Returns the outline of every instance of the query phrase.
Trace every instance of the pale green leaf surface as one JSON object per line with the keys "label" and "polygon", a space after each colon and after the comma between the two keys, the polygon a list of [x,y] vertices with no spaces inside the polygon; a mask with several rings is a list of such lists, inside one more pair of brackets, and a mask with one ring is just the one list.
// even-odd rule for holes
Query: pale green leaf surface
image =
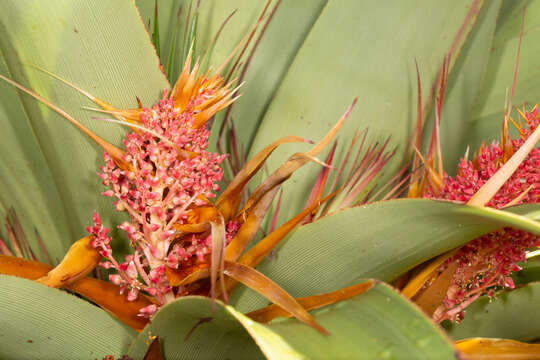
{"label": "pale green leaf surface", "polygon": [[[261,352],[253,346],[256,342],[268,359],[369,359],[378,358],[453,359],[454,349],[446,336],[413,305],[386,284],[376,284],[371,290],[348,300],[313,311],[315,317],[331,334],[325,336],[293,319],[279,319],[267,325],[254,322],[229,306],[224,306],[218,302],[215,315],[211,311],[211,299],[192,297],[180,299],[161,310],[150,325],[146,327],[132,345],[129,354],[139,358],[147,348],[146,339],[149,334],[160,336],[167,359],[176,358],[251,358],[261,357]],[[197,326],[186,341],[185,336],[201,318],[214,318]],[[170,334],[174,327],[175,335]]]}
{"label": "pale green leaf surface", "polygon": [[456,340],[471,337],[484,337],[512,339],[525,342],[535,340],[540,338],[540,311],[538,311],[538,300],[540,296],[540,283],[537,282],[526,285],[511,291],[499,291],[493,299],[485,296],[477,300],[467,308],[464,320],[458,324],[449,325],[449,335]]}
{"label": "pale green leaf surface", "polygon": [[[540,86],[537,79],[540,72],[536,62],[540,56],[540,1],[504,1],[498,21],[485,78],[472,111],[466,133],[463,139],[463,149],[469,144],[474,151],[482,141],[489,142],[500,139],[500,134],[503,118],[504,104],[507,90],[509,98],[511,92],[518,46],[523,6],[527,4],[524,26],[524,32],[514,97],[512,105],[521,108],[524,103],[526,110],[537,104],[540,98]],[[511,116],[517,120],[519,114],[514,110]]]}
{"label": "pale green leaf surface", "polygon": [[[0,141],[0,182],[2,186],[0,193],[0,214],[5,216],[11,207],[14,208],[23,228],[27,229],[26,234],[38,258],[43,261],[44,257],[37,250],[37,241],[33,229],[39,229],[41,236],[47,238],[47,249],[53,255],[52,260],[56,257],[61,257],[65,250],[66,240],[70,238],[60,196],[55,187],[55,183],[49,167],[45,166],[46,160],[38,145],[37,140],[28,122],[27,115],[14,88],[4,82],[0,82],[0,121],[2,125],[2,141]],[[0,61],[1,71],[4,76],[9,76],[5,68],[5,63]],[[7,237],[1,225],[1,237],[7,241]],[[19,121],[10,121],[10,119],[19,119]]]}
{"label": "pale green leaf surface", "polygon": [[[451,72],[448,82],[441,120],[441,145],[445,170],[450,174],[454,174],[457,168],[458,160],[465,152],[467,144],[463,145],[460,140],[468,131],[467,126],[473,105],[485,75],[496,23],[501,5],[501,0],[486,1],[478,18]],[[428,139],[431,135],[431,128],[424,130],[424,134]],[[421,86],[430,87],[429,83],[424,82]],[[432,110],[431,123],[433,123],[434,116]]]}
{"label": "pale green leaf surface", "polygon": [[507,210],[511,210],[514,214],[520,215],[524,215],[531,219],[538,221],[540,221],[540,209],[537,204],[523,204],[521,205],[507,208]]}
{"label": "pale green leaf surface", "polygon": [[[266,113],[250,151],[251,156],[268,143],[286,135],[299,135],[318,141],[333,126],[357,95],[360,100],[339,135],[342,146],[338,151],[337,161],[342,157],[355,129],[369,127],[368,143],[380,141],[391,135],[392,139],[390,147],[399,146],[398,154],[385,174],[390,175],[404,153],[416,116],[416,81],[415,58],[418,63],[424,84],[432,84],[440,65],[467,13],[472,1],[437,2],[421,0],[413,1],[385,1],[373,6],[371,2],[348,0],[331,0],[327,4],[304,42]],[[305,203],[312,183],[321,167],[311,165],[299,170],[284,187],[284,196],[287,200],[287,206],[282,208],[279,215],[280,223],[298,213]],[[305,150],[305,145],[290,145],[277,150],[267,163],[270,170],[274,169],[292,152]],[[430,86],[425,86],[422,94],[427,96]]]}
{"label": "pale green leaf surface", "polygon": [[[175,42],[176,46],[175,54],[177,54],[175,65],[176,65],[175,73],[178,75],[183,64],[180,60],[181,54],[178,48],[182,45],[183,37],[183,32],[185,25],[185,16],[187,13],[187,8],[189,1],[175,0],[158,0],[158,12],[161,54],[161,61],[165,70],[167,67],[167,60],[169,56],[170,48],[173,37],[174,28],[176,25],[176,17],[181,6],[182,8],[181,15],[179,20],[180,22]],[[150,34],[153,30],[155,2],[150,0],[136,0],[135,2],[140,14],[145,27]]]}
{"label": "pale green leaf surface", "polygon": [[[253,56],[243,79],[245,83],[241,89],[242,97],[234,104],[229,117],[234,123],[237,138],[247,154],[257,132],[260,123],[277,89],[287,73],[292,62],[314,23],[325,7],[327,0],[283,0],[266,28]],[[233,17],[223,33],[224,38],[214,47],[213,63],[220,64],[247,31],[249,26],[254,23],[266,0],[246,0],[227,2],[217,1],[208,1],[206,9],[212,6],[222,7],[227,5],[227,9],[214,14],[222,14],[237,8],[238,12]],[[252,19],[244,18],[252,3],[257,3],[259,8],[257,13],[252,13]],[[215,25],[222,22],[214,15],[211,18],[214,25],[209,29],[200,28],[208,34],[214,34]],[[259,31],[253,41],[253,45],[259,35]],[[215,127],[221,126],[219,120]],[[251,46],[246,55],[252,50]]]}
{"label": "pale green leaf surface", "polygon": [[[42,95],[69,113],[97,134],[118,145],[125,128],[91,119],[103,115],[81,109],[82,106],[92,106],[90,101],[58,81],[24,64],[35,64],[72,82],[96,96],[118,107],[135,107],[137,95],[145,105],[151,105],[158,97],[162,89],[168,87],[167,81],[159,69],[156,55],[133,2],[129,0],[122,0],[110,2],[61,0],[52,2],[32,1],[5,1],[0,4],[0,51],[5,60],[11,78]],[[2,198],[4,208],[13,205],[10,201],[16,201],[28,237],[34,236],[30,223],[36,227],[46,242],[55,237],[51,251],[52,258],[60,258],[71,242],[85,235],[84,227],[89,224],[93,209],[98,209],[113,230],[122,218],[113,215],[113,207],[110,200],[99,195],[104,189],[95,173],[102,162],[102,151],[69,123],[28,96],[18,93],[23,104],[3,108],[0,120],[4,123],[8,121],[16,125],[2,125],[3,128],[13,128],[16,133],[13,137],[2,137],[9,147],[9,152],[22,154],[2,161],[2,168],[16,166],[17,156],[25,156],[22,169],[26,166],[34,173],[27,181],[1,183],[13,194]],[[2,84],[4,102],[14,98],[13,92]],[[43,174],[43,189],[36,188],[35,182]],[[53,221],[43,221],[48,217],[58,218]],[[38,212],[52,212],[41,217]],[[33,202],[41,202],[37,207]],[[63,251],[58,242],[64,245]]]}
{"label": "pale green leaf surface", "polygon": [[126,353],[129,344],[135,338],[136,332],[118,321],[103,310],[79,298],[58,289],[50,288],[32,281],[12,276],[0,275],[0,315],[2,326],[0,326],[0,359],[42,359],[46,358],[57,359],[100,359],[107,355],[119,356]]}
{"label": "pale green leaf surface", "polygon": [[[421,199],[399,199],[348,209],[299,228],[288,237],[275,253],[262,262],[258,269],[295,297],[334,291],[359,278],[373,277],[390,282],[415,266],[444,252],[460,246],[474,238],[505,226],[511,226],[540,234],[540,223],[522,215],[515,215],[510,211],[519,211],[520,207],[511,208],[507,211],[470,207],[453,203]],[[242,311],[249,311],[267,304],[263,298],[246,288],[239,288],[233,295],[232,303]],[[526,207],[532,212],[538,211],[539,205]]]}

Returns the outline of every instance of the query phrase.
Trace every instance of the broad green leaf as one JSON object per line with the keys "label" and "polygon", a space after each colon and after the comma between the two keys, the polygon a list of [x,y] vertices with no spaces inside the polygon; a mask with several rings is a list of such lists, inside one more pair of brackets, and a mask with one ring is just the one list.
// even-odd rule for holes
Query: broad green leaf
{"label": "broad green leaf", "polygon": [[531,282],[540,282],[540,256],[536,256],[530,259],[529,258],[526,262],[518,264],[522,267],[522,270],[518,272],[513,274],[514,283],[518,286],[527,284]]}
{"label": "broad green leaf", "polygon": [[[522,108],[522,104],[526,104],[528,110],[540,100],[540,87],[537,80],[539,72],[537,61],[540,50],[540,33],[536,30],[540,24],[540,1],[504,1],[501,10],[491,50],[491,54],[483,84],[475,102],[465,136],[463,148],[470,144],[472,149],[477,149],[482,140],[488,142],[500,139],[500,133],[503,117],[505,99],[507,90],[509,98],[511,93],[522,18],[523,6],[527,5],[524,23],[524,31],[516,83],[513,105]],[[518,113],[514,110],[511,115],[514,119],[518,119]]]}
{"label": "broad green leaf", "polygon": [[[501,5],[501,1],[486,1],[472,31],[462,49],[449,78],[443,109],[441,123],[441,143],[445,170],[450,174],[454,174],[457,168],[459,158],[463,156],[467,145],[455,140],[460,139],[468,132],[467,126],[473,105],[485,75],[497,19]],[[424,135],[431,136],[431,129],[425,129]],[[430,83],[422,83],[423,86],[429,87]],[[433,113],[431,122],[433,122]]]}
{"label": "broad green leaf", "polygon": [[[118,144],[125,128],[93,119],[104,115],[81,109],[92,105],[90,101],[58,81],[29,66],[35,64],[70,81],[100,98],[119,107],[135,107],[137,95],[146,106],[152,104],[168,84],[159,67],[156,55],[133,2],[129,0],[107,2],[58,0],[53,2],[31,1],[3,1],[0,5],[0,26],[3,35],[0,39],[0,52],[7,65],[4,73],[58,105],[105,139]],[[14,206],[22,219],[28,238],[35,244],[34,227],[39,231],[46,243],[50,242],[51,259],[61,258],[71,242],[85,234],[84,226],[89,224],[93,208],[98,210],[114,229],[121,218],[113,215],[113,207],[109,200],[99,195],[104,189],[95,173],[102,162],[102,152],[72,125],[28,96],[12,90],[2,82],[1,86],[2,108],[0,112],[1,127],[9,132],[2,135],[3,149],[0,161],[3,208]]]}
{"label": "broad green leaf", "polygon": [[[399,152],[385,174],[389,175],[402,159],[416,116],[416,79],[415,60],[417,60],[424,84],[432,84],[444,58],[464,20],[473,1],[434,2],[428,0],[406,1],[385,1],[373,7],[373,3],[353,0],[331,0],[327,4],[304,42],[269,107],[260,126],[249,153],[254,154],[269,142],[286,135],[299,135],[316,140],[320,139],[345,111],[355,97],[359,97],[358,103],[340,134],[340,141],[343,145],[338,151],[337,161],[342,157],[347,144],[351,139],[355,129],[369,127],[368,142],[381,141],[392,135],[391,146],[399,146]],[[302,208],[310,192],[310,186],[320,168],[316,166],[311,166],[297,173],[284,188],[284,196],[288,205],[280,210],[279,221],[290,218]],[[275,169],[289,153],[302,150],[301,146],[291,145],[278,150],[268,163],[269,171]],[[425,86],[423,93],[425,99],[431,86]]]}
{"label": "broad green leaf", "polygon": [[[261,350],[268,359],[386,358],[453,359],[454,348],[443,333],[414,306],[394,290],[385,284],[376,284],[370,291],[347,300],[311,312],[330,333],[327,337],[293,319],[277,319],[266,325],[255,322],[240,313],[230,306],[224,306],[218,302],[216,313],[212,313],[210,299],[193,297],[180,299],[162,309],[131,346],[129,354],[137,358],[144,354],[148,335],[160,335],[166,358],[205,358],[211,354],[219,359],[234,358],[262,358]],[[256,342],[260,350],[253,346]],[[172,335],[173,327],[177,332]]]}
{"label": "broad green leaf", "polygon": [[[520,212],[520,207],[510,208],[506,211],[473,207],[452,203],[421,199],[402,199],[371,204],[346,210],[299,228],[286,238],[275,254],[262,262],[258,269],[295,297],[307,296],[312,294],[334,291],[359,278],[371,277],[390,282],[415,266],[442,253],[462,245],[476,237],[505,226],[511,226],[540,234],[540,222],[528,218],[526,214],[516,215],[510,211]],[[262,298],[245,288],[239,288],[233,296],[232,303],[242,311],[250,311],[266,304]],[[528,208],[534,215],[540,205],[529,206]]]}
{"label": "broad green leaf", "polygon": [[[306,332],[297,320],[274,321],[267,327],[279,335],[298,352],[310,359],[341,358],[345,359],[360,358],[370,359],[381,358],[454,359],[454,349],[440,329],[430,322],[421,311],[406,300],[394,290],[385,284],[376,284],[372,289],[365,293],[348,300],[313,311],[314,316],[332,335],[325,337],[310,330]],[[267,352],[268,357],[274,359],[284,358],[279,356],[270,357]],[[268,351],[274,350],[267,346]]]}
{"label": "broad green leaf", "polygon": [[215,314],[212,310],[212,303],[209,298],[193,296],[181,298],[163,307],[155,316],[152,321],[138,336],[130,346],[128,354],[136,359],[142,358],[148,346],[147,339],[151,336],[159,336],[166,359],[210,359],[249,359],[264,358],[254,342],[250,339],[249,335],[235,317],[236,312],[230,307],[225,306],[217,300]]}
{"label": "broad green leaf", "polygon": [[540,313],[538,310],[538,300],[540,296],[540,283],[531,283],[514,290],[508,291],[499,291],[493,299],[486,296],[479,299],[466,309],[464,320],[461,323],[448,326],[449,335],[456,340],[471,337],[484,337],[514,339],[520,341],[528,342],[536,340],[540,338]]}
{"label": "broad green leaf", "polygon": [[127,352],[128,345],[136,337],[136,332],[121,323],[101,309],[77,297],[63,291],[45,286],[32,281],[12,276],[0,275],[0,287],[1,291],[0,304],[2,324],[0,328],[0,359],[42,359],[46,358],[63,359],[100,359],[107,355],[118,357]]}

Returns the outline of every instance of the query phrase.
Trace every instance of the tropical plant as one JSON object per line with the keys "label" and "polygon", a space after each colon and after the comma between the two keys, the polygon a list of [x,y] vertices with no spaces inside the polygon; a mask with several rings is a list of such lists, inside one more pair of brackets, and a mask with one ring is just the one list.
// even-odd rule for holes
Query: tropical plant
{"label": "tropical plant", "polygon": [[0,203],[7,223],[0,240],[1,307],[0,348],[1,358],[148,358],[456,358],[538,358],[540,332],[537,305],[540,294],[537,248],[540,244],[540,157],[537,101],[540,91],[534,80],[539,1],[480,0],[367,2],[351,0],[198,0],[119,1],[107,2],[25,0],[1,2],[0,118],[2,122]]}

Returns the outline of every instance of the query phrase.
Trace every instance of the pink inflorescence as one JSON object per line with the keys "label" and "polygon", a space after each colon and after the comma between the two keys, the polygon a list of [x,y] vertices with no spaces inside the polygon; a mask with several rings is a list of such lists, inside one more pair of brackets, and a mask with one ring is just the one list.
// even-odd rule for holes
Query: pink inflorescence
{"label": "pink inflorescence", "polygon": [[[442,303],[432,317],[437,321],[448,319],[455,322],[464,316],[463,309],[483,294],[493,295],[496,287],[514,289],[514,283],[510,275],[521,268],[516,263],[525,261],[526,249],[540,245],[540,237],[521,230],[510,228],[504,228],[476,239],[465,245],[439,269],[441,272],[451,264],[458,264],[450,286]],[[499,144],[495,143],[488,146],[482,146],[473,161],[461,158],[456,178],[445,175],[443,187],[438,191],[429,188],[425,197],[463,202],[467,202],[480,188],[504,163],[504,154]],[[538,203],[540,195],[540,148],[534,148],[511,177],[500,189],[486,206],[500,209],[508,204]],[[533,111],[524,113],[528,129],[520,129],[520,138],[512,141],[513,151],[517,151],[540,123],[536,106]]]}
{"label": "pink inflorescence", "polygon": [[[204,100],[205,93],[191,100],[185,109],[181,112],[175,108],[173,99],[164,90],[162,99],[151,108],[144,109],[140,116],[141,125],[146,129],[128,132],[123,142],[126,153],[123,159],[128,166],[119,167],[108,153],[104,154],[105,164],[98,174],[109,189],[103,195],[116,198],[115,206],[118,211],[126,211],[131,219],[118,226],[127,233],[134,250],[133,254],[127,256],[125,262],[118,265],[112,256],[106,229],[102,227],[99,216],[94,215],[94,226],[88,229],[95,237],[94,243],[108,260],[102,266],[115,269],[118,273],[110,276],[110,280],[128,293],[128,299],[133,300],[141,289],[163,304],[175,298],[165,275],[165,266],[177,269],[194,256],[200,259],[211,251],[211,237],[208,233],[194,234],[190,240],[171,246],[177,232],[174,226],[188,223],[188,214],[193,208],[209,204],[209,199],[215,197],[214,192],[219,190],[218,183],[224,174],[219,165],[227,156],[207,151],[209,131],[204,125],[197,129],[193,127],[193,106]],[[238,229],[238,224],[231,222],[226,226],[226,237],[229,242]],[[158,308],[146,309],[140,315],[151,316]]]}

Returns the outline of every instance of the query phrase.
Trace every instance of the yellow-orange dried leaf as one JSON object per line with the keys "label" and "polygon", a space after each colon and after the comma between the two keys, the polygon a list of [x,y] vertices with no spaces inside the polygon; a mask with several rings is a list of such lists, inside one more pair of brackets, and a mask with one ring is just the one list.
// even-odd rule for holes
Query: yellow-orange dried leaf
{"label": "yellow-orange dried leaf", "polygon": [[281,166],[276,170],[256,188],[249,198],[241,211],[243,213],[256,204],[266,193],[275,188],[285,181],[297,170],[308,162],[314,160],[315,156],[323,150],[327,146],[337,133],[342,126],[352,110],[357,100],[356,97],[351,105],[332,129],[327,133],[323,139],[307,152],[294,154]]}
{"label": "yellow-orange dried leaf", "polygon": [[223,216],[225,220],[228,220],[234,216],[242,199],[242,191],[251,179],[260,169],[268,158],[278,146],[282,144],[296,142],[306,142],[308,141],[300,137],[293,136],[289,136],[280,139],[267,146],[253,157],[249,161],[238,173],[224,191],[219,197],[216,202],[216,206]]}
{"label": "yellow-orange dried leaf", "polygon": [[442,302],[447,293],[457,266],[457,264],[453,263],[446,268],[427,288],[420,292],[412,299],[425,313],[431,317],[437,308]]}
{"label": "yellow-orange dried leaf", "polygon": [[77,241],[71,246],[61,262],[45,276],[38,279],[37,281],[45,285],[58,288],[63,287],[85,276],[92,271],[102,258],[98,250],[91,245],[92,237],[88,236]]}
{"label": "yellow-orange dried leaf", "polygon": [[465,360],[536,360],[540,359],[540,344],[531,344],[520,342],[513,340],[485,338],[472,338],[461,340],[456,342],[456,346]]}
{"label": "yellow-orange dried leaf", "polygon": [[[370,280],[363,283],[344,288],[334,292],[327,293],[295,299],[305,310],[312,310],[341,301],[345,300],[368,291],[374,284],[374,280]],[[261,322],[269,322],[278,317],[293,317],[290,313],[277,305],[274,304],[269,306],[253,311],[245,315],[256,321]]]}
{"label": "yellow-orange dried leaf", "polygon": [[191,266],[185,267],[178,269],[174,269],[167,266],[165,268],[165,272],[168,280],[171,286],[181,286],[189,284],[201,279],[206,278],[210,276],[210,263],[207,261],[203,262],[199,262]]}
{"label": "yellow-orange dried leaf", "polygon": [[278,189],[277,188],[267,193],[253,208],[252,206],[244,215],[245,219],[237,219],[243,222],[237,233],[233,238],[226,248],[225,259],[229,261],[236,261],[244,251],[246,247],[253,238],[259,229],[260,225],[266,214],[271,204]]}
{"label": "yellow-orange dried leaf", "polygon": [[225,261],[225,266],[224,273],[254,290],[281,307],[290,313],[300,321],[310,326],[325,335],[329,334],[297,301],[278,285],[268,278],[254,269],[244,265],[233,262]]}
{"label": "yellow-orange dried leaf", "polygon": [[410,279],[407,284],[402,291],[402,294],[408,298],[412,298],[417,294],[427,281],[433,280],[436,275],[436,271],[443,263],[457,252],[457,249],[456,249],[443,254],[432,260],[421,269],[421,271]]}
{"label": "yellow-orange dried leaf", "polygon": [[32,261],[17,257],[12,256],[0,255],[0,274],[9,275],[20,277],[28,279],[33,280],[40,278],[49,272],[53,267],[53,266],[36,261]]}
{"label": "yellow-orange dried leaf", "polygon": [[305,217],[313,212],[321,205],[334,196],[337,193],[332,193],[320,201],[313,204],[308,207],[274,231],[264,238],[251,248],[242,256],[240,258],[238,262],[241,264],[253,267],[257,266],[272,249],[274,249],[284,237],[298,225]]}

